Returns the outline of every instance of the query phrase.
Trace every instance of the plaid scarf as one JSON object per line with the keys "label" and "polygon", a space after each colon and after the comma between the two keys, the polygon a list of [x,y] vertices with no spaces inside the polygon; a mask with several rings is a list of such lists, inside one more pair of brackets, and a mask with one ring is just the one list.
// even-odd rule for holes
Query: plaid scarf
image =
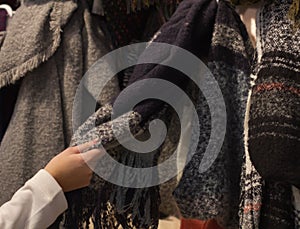
{"label": "plaid scarf", "polygon": [[[287,17],[291,3],[290,1],[273,1],[275,2],[265,4],[260,12],[258,24],[259,33],[258,42],[258,59],[256,69],[254,73],[254,85],[251,91],[248,104],[249,108],[249,117],[247,121],[247,136],[249,153],[248,164],[252,161],[256,169],[246,165],[248,169],[252,168],[252,176],[253,186],[245,189],[245,193],[250,189],[255,195],[257,199],[246,206],[251,207],[261,205],[261,221],[256,223],[255,228],[298,228],[297,222],[293,222],[293,209],[300,209],[295,200],[296,206],[292,206],[293,200],[292,196],[297,194],[296,188],[292,193],[292,185],[299,187],[300,178],[299,175],[299,159],[298,152],[300,145],[299,138],[300,134],[299,129],[299,93],[297,92],[299,84],[300,69],[299,60],[299,29],[294,31],[294,22]],[[249,209],[249,213],[259,211],[260,207]],[[252,228],[248,223],[246,228]],[[261,182],[263,177],[265,183]],[[295,219],[300,218],[297,215]],[[246,180],[244,184],[248,184]]]}
{"label": "plaid scarf", "polygon": [[[293,215],[299,212],[297,189],[291,190],[291,186],[286,184],[264,180],[253,165],[249,155],[247,143],[245,154],[242,137],[244,130],[243,123],[246,105],[250,76],[254,77],[258,75],[264,74],[264,78],[271,77],[275,74],[297,76],[299,67],[295,67],[297,63],[299,40],[299,30],[294,34],[294,22],[287,17],[291,5],[291,1],[283,1],[266,2],[259,15],[258,24],[260,33],[257,53],[261,54],[253,58],[253,51],[249,44],[247,33],[239,17],[231,6],[220,0],[216,10],[206,10],[205,15],[215,22],[210,54],[209,66],[219,83],[226,101],[231,101],[227,103],[228,127],[228,134],[218,158],[208,172],[201,174],[198,170],[209,136],[209,115],[204,102],[200,98],[201,105],[198,111],[203,122],[201,139],[203,143],[198,146],[198,152],[187,166],[184,172],[183,177],[175,193],[181,212],[186,217],[205,219],[214,218],[218,219],[220,224],[226,228],[243,228],[290,228],[297,227],[299,222],[299,215]],[[265,166],[270,157],[261,156],[274,144],[260,139],[260,143],[251,143],[252,153],[259,155],[259,163],[255,165],[262,164],[261,169],[267,169]],[[298,160],[295,161],[295,168],[290,160],[285,160],[288,166],[293,168],[293,175],[281,180],[287,181],[296,177]],[[239,178],[233,174],[239,171],[240,161],[244,157],[241,180],[241,187],[238,186]],[[239,223],[235,220],[239,209],[238,204],[234,200],[238,199],[239,192],[241,196],[239,219]],[[252,138],[252,132],[248,133],[248,127],[246,124],[245,129],[246,142]],[[288,155],[297,155],[295,151],[300,148],[293,144]],[[293,102],[288,104],[293,107],[290,111],[298,109],[297,102]],[[267,106],[268,95],[260,104]],[[289,61],[290,51],[294,54],[292,61]],[[276,73],[279,65],[282,69],[280,74]],[[279,169],[273,163],[269,163],[275,169]],[[268,87],[264,87],[265,92],[272,89]],[[288,105],[273,105],[277,107],[285,107]],[[262,109],[257,109],[261,112],[266,112]],[[206,23],[200,22],[203,27]],[[256,118],[259,113],[255,112]],[[268,50],[277,49],[272,52]],[[286,150],[287,146],[282,145]],[[226,89],[231,91],[226,93]],[[281,160],[276,161],[280,164]],[[281,174],[282,170],[277,173]],[[295,47],[291,49],[287,47]]]}

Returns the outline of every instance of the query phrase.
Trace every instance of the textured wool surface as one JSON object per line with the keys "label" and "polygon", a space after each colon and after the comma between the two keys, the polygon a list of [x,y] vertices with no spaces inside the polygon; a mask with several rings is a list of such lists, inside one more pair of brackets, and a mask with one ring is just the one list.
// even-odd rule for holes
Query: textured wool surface
{"label": "textured wool surface", "polygon": [[[201,130],[208,131],[203,137],[203,145],[198,147],[198,152],[184,171],[183,177],[175,193],[182,213],[187,217],[205,219],[210,217],[219,219],[220,223],[226,227],[237,228],[236,213],[238,209],[236,201],[240,191],[241,193],[239,228],[294,228],[294,222],[299,216],[293,217],[293,208],[297,209],[297,205],[293,207],[292,200],[291,184],[268,182],[264,183],[262,178],[253,165],[248,153],[244,157],[245,163],[242,171],[241,190],[238,183],[240,178],[229,173],[235,169],[239,171],[239,161],[244,155],[243,126],[249,86],[240,94],[233,86],[228,95],[223,92],[226,101],[227,97],[231,103],[227,104],[227,112],[229,113],[228,128],[230,135],[225,141],[219,157],[207,174],[199,174],[198,170],[201,160],[201,153],[205,147],[205,139],[209,138],[209,126],[205,126],[205,117],[209,119],[203,106],[199,109],[203,114],[201,119],[204,123]],[[232,85],[241,90],[241,86],[245,87],[250,80],[251,71],[254,78],[261,74],[269,77],[281,67],[281,73],[288,77],[295,77],[299,74],[298,59],[299,34],[293,32],[293,22],[287,16],[292,1],[282,1],[266,2],[258,16],[258,23],[259,33],[257,46],[259,50],[254,56],[252,48],[249,44],[246,31],[234,9],[223,1],[219,1],[216,17],[207,9],[205,16],[215,18],[214,32],[212,38],[212,47],[213,61],[208,64],[216,76],[235,75],[230,72],[230,67],[234,66],[232,71],[242,70],[240,76],[234,79],[237,83]],[[258,144],[254,144],[250,147],[260,148],[261,151],[252,150],[253,153],[264,159],[256,163],[260,163],[264,160],[274,169],[272,175],[281,174],[281,170],[276,170],[279,166],[273,166],[264,155],[267,149],[260,146],[270,147],[267,142],[263,141]],[[294,108],[288,110],[296,115],[298,108],[296,99],[291,103],[268,111],[268,115],[277,111],[284,110],[290,106]],[[286,160],[286,169],[294,169],[289,175],[290,180],[298,175],[296,161],[294,165]],[[220,84],[222,89],[223,82],[226,89],[230,88],[231,84],[224,76]],[[235,108],[232,98],[240,98],[241,103]],[[294,144],[294,149],[290,151],[294,158],[299,147]],[[271,100],[269,106],[267,96],[263,106],[268,107],[273,105]],[[229,167],[225,159],[230,160]],[[293,88],[287,88],[291,91],[296,92]],[[232,212],[231,217],[225,214]],[[268,92],[273,88],[268,86]],[[277,101],[283,99],[282,95]],[[297,121],[298,116],[292,121]],[[261,169],[267,169],[263,165]],[[289,180],[285,176],[284,181]],[[292,60],[287,59],[292,56]],[[259,112],[264,112],[262,108]],[[278,159],[277,163],[282,162]],[[288,55],[283,54],[286,51]],[[292,68],[294,72],[290,73]],[[230,151],[232,145],[234,148]],[[290,49],[287,47],[295,47]]]}
{"label": "textured wool surface", "polygon": [[[119,222],[123,227],[144,228],[156,228],[158,221],[158,206],[159,202],[157,186],[151,188],[135,189],[120,187],[105,183],[103,188],[96,190],[96,208],[90,205],[83,206],[83,215],[94,210],[95,222],[99,227],[109,226],[114,228],[119,226]],[[150,156],[146,161],[141,161],[142,157],[131,152],[127,152],[124,148],[115,143],[115,138],[111,129],[112,123],[118,122],[121,125],[119,129],[122,133],[122,127],[127,119],[121,117],[108,123],[105,118],[105,111],[100,108],[99,112],[92,117],[75,133],[73,141],[76,142],[92,139],[97,136],[103,140],[104,147],[109,150],[112,155],[116,155],[116,151],[122,152],[121,156],[116,156],[117,160],[128,165],[142,167],[146,165],[150,166],[158,160],[156,154],[151,160]],[[197,12],[198,6],[193,6],[194,1],[187,1],[187,3],[180,6],[174,15],[161,29],[153,41],[174,44],[200,55],[199,49],[192,49],[195,41],[191,39],[191,35],[195,32],[192,24],[195,23],[195,12]],[[186,89],[188,82],[187,78],[181,73],[165,66],[150,64],[137,65],[133,73],[129,79],[129,84],[134,86],[133,93],[145,90],[146,84],[137,86],[133,85],[137,81],[144,79],[159,78],[167,80],[177,85],[183,89]],[[165,105],[162,102],[154,100],[148,100],[137,105],[134,109],[134,113],[129,115],[133,135],[140,131],[145,132],[144,127],[151,120],[155,117],[163,118],[167,114],[164,110]],[[71,198],[75,200],[86,199],[94,193],[91,187],[82,191],[79,195],[74,194]],[[150,55],[153,51],[151,43],[142,55]],[[71,201],[75,204],[74,209],[80,209],[82,206],[80,201]],[[121,97],[121,104],[126,105],[129,98],[125,97]],[[168,53],[166,58],[176,58],[173,53]],[[97,119],[97,128],[90,129],[94,124]],[[76,217],[76,212],[73,216],[72,213],[67,217]],[[200,46],[204,51],[206,46]],[[159,93],[166,93],[169,91],[162,91]],[[206,39],[205,32],[202,37]],[[134,93],[130,97],[136,97]],[[120,177],[125,176],[121,172]],[[149,174],[149,176],[155,176],[155,174]],[[190,26],[183,26],[187,23]],[[134,161],[134,165],[129,163]],[[192,5],[194,8],[189,10]],[[176,129],[177,134],[180,131]],[[72,223],[72,219],[68,222]]]}
{"label": "textured wool surface", "polygon": [[[83,0],[76,3],[72,1],[59,2],[55,1],[26,1],[16,12],[14,18],[11,22],[0,51],[0,87],[17,82],[21,83],[14,111],[7,130],[1,143],[0,152],[1,164],[0,168],[1,190],[0,204],[8,201],[12,195],[21,185],[41,168],[55,155],[68,146],[72,135],[72,123],[71,119],[73,100],[79,81],[90,66],[107,52],[105,36],[94,21],[89,12],[87,4]],[[116,92],[119,83],[115,82],[116,90],[111,90],[110,94]]]}
{"label": "textured wool surface", "polygon": [[[291,22],[286,16],[292,1],[266,3],[259,15],[260,28],[259,47],[263,50],[257,61],[253,58],[253,51],[245,28],[232,7],[226,1],[206,1],[186,0],[180,5],[178,10],[168,23],[163,26],[155,41],[159,41],[177,45],[191,51],[199,57],[205,57],[223,92],[229,115],[227,127],[228,133],[218,158],[208,172],[201,174],[198,169],[210,131],[210,119],[208,107],[202,95],[197,102],[197,111],[202,120],[200,124],[203,130],[197,153],[185,170],[180,184],[175,194],[182,212],[188,217],[204,219],[216,218],[223,225],[228,228],[238,228],[238,197],[241,190],[240,221],[240,228],[268,228],[294,228],[292,211],[299,212],[298,208],[293,209],[291,185],[298,185],[295,173],[283,173],[284,178],[270,167],[260,167],[262,153],[250,142],[259,138],[252,129],[253,111],[250,115],[249,149],[252,157],[246,152],[240,191],[239,182],[239,174],[244,153],[243,143],[243,125],[249,87],[251,64],[259,66],[252,72],[258,77],[250,105],[271,108],[267,115],[277,112],[291,116],[298,114],[297,97],[297,81],[293,76],[299,76],[299,34],[293,32]],[[29,4],[36,1],[27,1],[26,5],[21,6],[14,19],[2,45],[0,53],[0,87],[22,79],[19,94],[11,121],[0,148],[0,179],[1,203],[7,201],[15,190],[58,152],[68,146],[72,135],[71,124],[71,108],[76,87],[83,74],[92,63],[107,52],[106,41],[102,32],[93,21],[84,0],[77,3],[70,1],[65,2],[49,1],[44,4]],[[137,228],[157,228],[159,196],[157,187],[142,190],[120,189],[94,177],[93,184],[78,195],[68,196],[72,214],[78,215],[83,214],[87,221],[94,212],[94,221],[103,228],[110,228],[117,222],[128,226],[127,215],[116,211],[124,208],[117,200],[124,200],[124,195],[129,194],[126,204],[132,200],[131,193],[136,193],[141,199],[134,203],[150,203],[151,209],[145,208],[138,211],[144,215],[128,220],[130,224],[134,223]],[[166,115],[164,104],[154,101],[149,101],[138,106],[134,111],[109,122],[111,104],[103,105],[113,96],[107,91],[105,98],[100,102],[101,108],[78,131],[73,137],[74,144],[100,137],[114,156],[122,162],[132,159],[132,154],[116,144],[110,127],[118,122],[121,128],[129,117],[133,133],[146,132],[144,129],[151,118]],[[185,78],[181,76],[168,78],[178,74],[167,68],[150,65],[142,65],[137,67],[129,80],[129,85],[139,80],[163,75],[169,80],[186,90]],[[260,101],[264,97],[264,93],[269,93],[273,99],[279,93],[282,97],[272,100],[284,105],[287,109]],[[157,154],[145,158],[135,158],[145,166],[150,166],[157,161]],[[71,229],[82,225],[81,216],[72,222]],[[289,185],[272,182],[278,178],[283,179],[288,178]],[[109,92],[118,92],[118,82],[113,82]],[[298,132],[292,127],[285,136],[297,136]],[[268,79],[277,80],[281,84],[264,84]],[[298,167],[289,165],[281,169],[292,171]],[[83,210],[80,200],[91,205]],[[272,181],[264,183],[263,178],[270,178],[270,173]],[[276,153],[270,158],[276,164]],[[113,201],[108,201],[111,193],[115,196]],[[251,159],[263,177],[253,167]],[[294,192],[294,204],[298,203],[297,199]],[[91,129],[95,124],[95,120],[98,125],[96,129]],[[290,97],[296,98],[289,103]],[[34,14],[37,20],[31,20]],[[285,144],[291,141],[279,141]],[[275,122],[285,120],[285,115],[280,120]]]}
{"label": "textured wool surface", "polygon": [[[0,51],[1,66],[0,77],[1,87],[17,83],[21,85],[17,95],[17,99],[9,125],[1,144],[1,167],[0,171],[1,177],[1,203],[7,201],[17,189],[39,169],[43,167],[51,158],[69,145],[72,134],[72,108],[74,96],[79,82],[84,74],[94,62],[104,55],[112,45],[106,39],[100,27],[99,17],[94,17],[90,12],[90,6],[84,1],[75,2],[71,1],[64,2],[48,1],[43,2],[25,1],[18,10],[7,32]],[[107,85],[98,101],[101,110],[106,114],[104,103],[110,101],[119,91],[119,83],[116,78]],[[159,202],[158,186],[151,195],[155,208],[154,219],[147,224],[157,223]],[[81,205],[79,209],[71,208],[71,212],[75,209],[77,217],[72,223],[71,228],[78,228],[85,222],[79,220],[83,218]],[[88,191],[86,195],[80,196],[87,205],[91,195]],[[68,197],[70,207],[78,200],[73,198],[71,193]],[[127,219],[127,214],[120,214],[119,220]],[[98,189],[102,187],[103,181],[99,181]],[[97,119],[99,124],[107,120]],[[109,228],[104,219],[102,225]],[[123,149],[113,150],[120,154]],[[81,142],[88,139],[81,136]],[[131,117],[134,122],[138,115]],[[145,200],[140,200],[139,204],[144,204]],[[116,195],[123,196],[120,190]],[[113,213],[105,218],[114,217]],[[103,198],[107,197],[102,191]],[[103,132],[103,139],[107,136]],[[32,15],[35,16],[32,24]],[[93,206],[99,203],[94,201]],[[107,189],[108,195],[111,189]],[[108,125],[103,126],[109,129]],[[65,224],[69,223],[68,218]]]}
{"label": "textured wool surface", "polygon": [[242,198],[240,216],[242,224],[246,228],[297,228],[297,220],[299,216],[293,214],[299,207],[297,201],[291,202],[296,192],[291,190],[292,185],[297,185],[299,170],[299,156],[297,152],[299,148],[297,140],[290,140],[299,135],[299,105],[299,98],[292,93],[298,84],[299,68],[299,29],[295,32],[293,28],[293,22],[286,16],[292,1],[275,1],[265,3],[262,7],[257,18],[258,27],[257,46],[258,57],[253,72],[254,85],[249,95],[247,118],[245,128],[247,150],[245,160],[242,177]]}
{"label": "textured wool surface", "polygon": [[[223,94],[226,105],[227,119],[227,131],[222,148],[216,160],[207,172],[201,173],[199,168],[210,137],[211,129],[211,120],[209,108],[203,95],[200,96],[196,106],[200,122],[200,127],[201,131],[198,145],[196,153],[185,169],[181,180],[175,192],[175,196],[182,214],[184,217],[205,220],[214,218],[225,228],[238,228],[238,212],[240,189],[239,185],[240,177],[240,170],[244,153],[243,132],[243,124],[247,97],[250,86],[250,61],[253,51],[244,26],[239,17],[229,3],[220,0],[218,4],[213,1],[201,1],[201,3],[195,1],[193,5],[199,5],[203,4],[205,7],[199,9],[195,14],[198,19],[195,29],[201,35],[202,31],[210,32],[204,41],[200,36],[194,37],[195,45],[199,46],[205,42],[210,48],[207,53],[208,57],[208,65],[218,83]],[[197,141],[192,136],[192,141]]]}
{"label": "textured wool surface", "polygon": [[[262,176],[266,180],[285,182],[300,187],[300,156],[299,154],[300,144],[300,69],[299,30],[294,34],[291,29],[291,24],[285,16],[289,4],[278,3],[277,2],[265,6],[261,13],[263,19],[261,27],[262,57],[258,67],[259,69],[255,83],[252,91],[249,126],[249,150],[251,159],[258,171]],[[274,13],[270,13],[274,8],[278,8],[278,12]],[[281,18],[279,22],[277,18]]]}

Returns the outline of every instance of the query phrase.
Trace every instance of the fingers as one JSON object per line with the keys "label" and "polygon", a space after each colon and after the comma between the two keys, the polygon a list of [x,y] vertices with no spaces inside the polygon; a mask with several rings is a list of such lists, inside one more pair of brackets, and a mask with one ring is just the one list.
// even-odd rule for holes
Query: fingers
{"label": "fingers", "polygon": [[105,153],[105,149],[103,147],[100,149],[93,149],[81,154],[81,156],[85,162],[91,169],[95,169],[100,160]]}
{"label": "fingers", "polygon": [[76,148],[76,152],[78,153],[82,153],[86,151],[90,148],[94,146],[95,144],[99,143],[99,139],[95,139],[95,140],[84,143],[73,148]]}

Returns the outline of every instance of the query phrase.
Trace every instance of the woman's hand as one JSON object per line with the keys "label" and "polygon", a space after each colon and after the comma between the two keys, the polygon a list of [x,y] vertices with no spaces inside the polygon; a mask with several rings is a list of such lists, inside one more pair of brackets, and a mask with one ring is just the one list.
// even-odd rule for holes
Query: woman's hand
{"label": "woman's hand", "polygon": [[45,170],[51,174],[62,188],[65,193],[70,191],[88,186],[92,177],[93,171],[86,163],[90,164],[89,162],[95,163],[99,160],[104,153],[104,149],[92,149],[84,153],[84,151],[92,147],[97,141],[93,141],[77,146],[68,148],[56,156],[49,162],[45,168]]}

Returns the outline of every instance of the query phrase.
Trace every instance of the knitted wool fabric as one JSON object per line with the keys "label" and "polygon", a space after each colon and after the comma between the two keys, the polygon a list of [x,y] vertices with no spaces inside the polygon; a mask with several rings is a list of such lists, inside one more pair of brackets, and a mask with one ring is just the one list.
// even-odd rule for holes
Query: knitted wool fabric
{"label": "knitted wool fabric", "polygon": [[[137,189],[124,187],[113,185],[108,182],[104,182],[96,176],[93,184],[89,187],[73,193],[69,198],[70,208],[66,216],[66,225],[70,228],[76,228],[82,226],[83,222],[87,222],[91,216],[94,220],[95,227],[102,228],[117,228],[121,225],[124,228],[156,228],[158,223],[158,209],[159,203],[158,186]],[[112,125],[118,125],[121,135],[128,117],[132,133],[142,135],[147,127],[147,123],[154,117],[164,117],[167,113],[163,111],[164,107],[162,102],[154,100],[148,100],[136,106],[133,111],[110,122],[111,104],[102,107],[80,127],[73,137],[73,143],[78,144],[98,137],[102,140],[102,144],[115,159],[124,164],[133,167],[149,167],[154,165],[157,160],[157,155],[145,158],[127,150],[119,144],[116,140],[112,130]],[[203,47],[196,45],[195,40],[191,39],[191,35],[195,33],[193,25],[196,21],[195,13],[197,8],[203,6],[193,6],[194,0],[182,5],[176,12],[172,18],[162,27],[160,32],[155,37],[154,41],[159,42],[163,42],[176,45],[200,55],[200,50],[204,50],[208,47],[204,44]],[[146,64],[136,66],[129,80],[129,85],[133,84],[137,81],[144,79],[159,78],[167,80],[185,90],[188,82],[187,77],[171,68],[159,65]],[[139,93],[149,86],[146,85],[136,87],[133,91]],[[119,179],[128,179],[127,175],[117,170]],[[152,56],[151,42],[144,54]],[[122,98],[121,104],[126,105],[129,98]],[[185,22],[189,22],[192,26],[184,26]],[[206,31],[202,34],[206,42]],[[173,53],[167,57],[173,59]],[[139,97],[134,94],[129,97]],[[149,174],[149,176],[155,176],[155,174]],[[136,177],[129,176],[134,180]],[[192,10],[187,10],[192,6]],[[180,131],[176,129],[177,134]]]}
{"label": "knitted wool fabric", "polygon": [[[291,24],[285,15],[288,4],[279,3],[275,3],[269,6],[267,4],[262,12],[264,20],[272,22],[278,18],[282,19],[276,25],[272,23],[262,25],[262,29],[261,40],[263,40],[262,53],[263,56],[259,64],[259,68],[256,81],[252,91],[249,126],[249,148],[250,156],[256,168],[264,179],[288,183],[300,187],[300,156],[298,152],[300,148],[300,57],[299,40],[300,30],[293,34],[291,28]],[[276,15],[271,15],[266,11],[273,8],[272,7],[278,7],[281,12]]]}
{"label": "knitted wool fabric", "polygon": [[[297,224],[293,219],[291,184],[297,185],[299,170],[297,164],[299,158],[296,151],[299,146],[299,142],[292,140],[299,137],[299,98],[293,94],[292,88],[296,87],[299,74],[299,30],[295,32],[293,28],[293,22],[287,17],[291,1],[274,1],[263,6],[258,16],[258,56],[257,66],[254,72],[255,85],[249,96],[248,108],[245,130],[247,152],[246,153],[246,161],[242,176],[242,198],[240,215],[242,228],[294,228]],[[265,185],[261,178],[266,179]],[[295,209],[300,208],[295,205]],[[295,220],[299,217],[295,215]],[[258,219],[260,213],[260,222]]]}
{"label": "knitted wool fabric", "polygon": [[[154,5],[159,7],[163,9],[163,11],[172,14],[178,5],[182,0],[123,0],[121,1],[113,1],[116,3],[112,4],[116,6],[121,6],[121,4],[123,8],[123,3],[125,4],[127,12],[127,14],[129,14],[133,12],[139,11],[142,9],[149,8],[149,7]],[[109,9],[105,7],[105,0],[94,0],[94,12],[98,14],[103,16],[107,14]],[[118,8],[117,7],[113,7],[113,9],[118,10]]]}
{"label": "knitted wool fabric", "polygon": [[[73,100],[78,84],[84,73],[91,65],[108,51],[105,38],[100,28],[94,24],[94,20],[89,11],[86,1],[63,1],[41,1],[28,0],[25,4],[21,5],[11,21],[0,51],[0,87],[19,82],[20,87],[11,119],[0,146],[0,158],[1,162],[0,169],[1,188],[0,204],[4,203],[10,199],[15,191],[21,186],[52,158],[68,146],[72,135],[72,110]],[[106,96],[111,95],[118,90],[118,82],[114,82],[113,90],[107,91]],[[64,50],[74,50],[68,53]]]}
{"label": "knitted wool fabric", "polygon": [[[68,146],[72,135],[72,105],[78,83],[87,69],[105,53],[110,46],[104,36],[99,24],[99,17],[93,17],[89,10],[89,5],[84,1],[55,2],[50,0],[43,4],[28,1],[19,8],[7,34],[0,53],[1,64],[0,79],[0,86],[4,87],[8,83],[12,84],[24,77],[21,84],[14,112],[12,118],[1,145],[1,180],[1,202],[7,201],[18,187],[56,154]],[[67,195],[70,212],[82,216],[75,219],[71,223],[66,219],[71,228],[80,228],[83,224],[82,218],[89,219],[92,213],[88,211],[98,204],[100,210],[102,203],[97,200],[98,195],[108,198],[111,190],[109,184],[105,194],[96,192],[104,185],[101,179],[86,195]],[[145,219],[148,226],[144,226],[141,222],[136,223],[138,228],[147,227],[158,222],[158,208],[159,200],[158,187],[147,189],[144,193],[151,192],[151,199],[146,199],[156,207],[149,213],[149,209],[139,217]],[[119,90],[117,80],[114,79],[103,92],[103,96],[98,101],[100,105],[114,97]],[[113,213],[114,209],[110,209],[108,216],[103,215],[95,217],[96,224],[101,218],[101,224],[110,229],[110,225],[105,223],[115,216],[120,223],[128,215],[117,212]],[[114,193],[117,197],[124,196],[125,191],[119,190]],[[122,155],[122,148],[112,150],[117,156]],[[156,159],[149,157],[147,165],[152,166]],[[132,115],[132,119],[135,123],[140,120],[139,115]],[[87,204],[87,208],[76,204],[80,200]],[[36,16],[35,23],[30,23],[32,12]],[[110,110],[104,106],[102,110],[107,115]],[[146,200],[140,198],[137,202],[144,204]],[[145,214],[150,214],[154,218],[150,220]],[[108,121],[106,119],[99,119],[99,123]],[[103,204],[104,209],[110,207]],[[20,46],[20,40],[25,42]],[[64,50],[74,50],[68,53]],[[25,32],[21,30],[29,27]],[[126,156],[120,159],[126,160]],[[110,135],[103,135],[103,138]],[[19,136],[14,136],[16,132]],[[103,115],[104,118],[109,116]]]}
{"label": "knitted wool fabric", "polygon": [[107,26],[110,33],[112,42],[115,47],[120,47],[129,44],[132,40],[136,39],[140,40],[142,37],[144,29],[146,24],[146,20],[149,14],[149,10],[145,10],[134,13],[127,14],[127,10],[126,1],[122,0],[113,0],[115,1],[107,0],[102,0],[104,10],[104,14]]}
{"label": "knitted wool fabric", "polygon": [[[219,224],[225,228],[238,228],[238,212],[240,189],[239,185],[242,159],[244,153],[243,130],[244,117],[247,97],[250,86],[250,60],[253,55],[253,50],[245,28],[239,17],[229,3],[224,1],[219,1],[218,5],[215,1],[201,1],[206,7],[201,8],[195,14],[198,19],[198,23],[195,27],[195,31],[209,31],[206,42],[199,36],[194,36],[195,44],[201,46],[203,41],[210,48],[208,54],[208,65],[220,87],[226,104],[227,120],[227,129],[226,134],[222,148],[216,160],[206,173],[199,172],[199,167],[210,138],[211,126],[210,112],[206,101],[202,94],[197,103],[197,110],[200,122],[200,134],[199,143],[196,153],[184,170],[182,178],[175,192],[175,196],[182,214],[185,218],[195,218],[203,220],[207,220],[213,218],[217,219]],[[195,5],[201,5],[198,1]],[[197,141],[192,136],[192,140]]]}
{"label": "knitted wool fabric", "polygon": [[[210,66],[219,82],[226,97],[226,103],[230,108],[229,132],[233,135],[227,135],[223,150],[212,169],[206,174],[197,174],[198,168],[206,142],[209,138],[210,120],[208,108],[203,96],[199,97],[200,102],[197,109],[201,119],[200,125],[204,128],[201,144],[198,148],[199,153],[194,159],[190,167],[186,169],[181,186],[178,190],[177,200],[182,204],[181,208],[188,216],[191,210],[195,209],[197,218],[205,217],[212,218],[218,217],[223,224],[233,227],[237,225],[237,212],[239,192],[239,176],[243,151],[243,118],[249,86],[249,79],[250,65],[248,59],[251,55],[251,44],[247,36],[246,30],[238,16],[228,4],[222,1],[218,17],[218,21],[226,22],[226,27],[216,23],[216,31],[213,36],[215,17],[217,10],[217,2],[208,0],[203,1],[189,0],[181,3],[175,14],[161,29],[154,41],[172,44],[185,48],[200,57],[207,56],[209,52],[208,45],[213,37],[214,48],[211,52]],[[165,67],[152,65],[137,65],[130,78],[129,84],[142,79],[162,77],[184,89],[188,80]],[[118,217],[117,221],[128,227],[127,212],[122,209],[115,200],[107,202],[106,193],[113,191],[107,185],[99,191],[99,196],[103,200],[97,207],[96,216],[105,214],[111,216],[108,222],[99,221],[102,227],[105,224],[118,226],[112,217],[123,214],[123,222]],[[113,139],[110,122],[106,123],[105,118],[99,118],[99,126],[92,130],[86,129],[90,124],[86,123],[81,128],[88,131],[81,134],[76,134],[74,141],[79,142],[83,139],[94,139],[90,136],[98,136],[107,143],[106,139]],[[134,108],[137,119],[132,130],[135,134],[135,126],[138,127],[160,109],[162,103],[155,101],[148,101]],[[143,203],[132,202],[128,199],[134,209],[138,209],[135,204],[143,204],[142,208],[149,214],[141,220],[135,217],[133,221],[136,228],[147,228],[156,227],[155,216],[151,209],[147,209],[149,205],[145,207]],[[144,200],[152,200],[156,193],[154,188],[149,195],[142,195]],[[131,189],[132,195],[140,198],[144,191]],[[115,187],[119,190],[121,200],[130,189],[119,188]],[[90,194],[90,190],[84,189],[81,196],[86,196]],[[232,21],[237,32],[233,34],[230,28]],[[237,41],[230,46],[232,39],[238,34]],[[141,215],[130,209],[128,213],[132,213],[136,216]],[[224,40],[222,35],[224,31],[228,38]],[[198,206],[199,200],[206,200]],[[102,110],[98,115],[104,117]],[[233,63],[237,65],[237,69],[233,68]],[[228,19],[228,12],[233,15]],[[92,118],[90,123],[95,124]],[[156,206],[154,201],[151,206]],[[223,49],[223,45],[229,48]],[[223,55],[224,52],[231,55]],[[147,55],[147,48],[144,54]],[[142,89],[137,87],[137,91]],[[98,120],[96,115],[94,119]]]}
{"label": "knitted wool fabric", "polygon": [[[201,153],[205,147],[205,140],[209,136],[209,126],[202,125],[203,138],[203,145],[198,147],[198,152],[184,171],[183,177],[175,193],[180,208],[184,216],[195,218],[206,219],[210,217],[219,219],[225,227],[237,227],[237,225],[229,225],[228,222],[234,223],[234,219],[238,210],[237,203],[229,199],[239,191],[238,179],[231,175],[226,176],[226,174],[239,166],[238,162],[236,158],[240,159],[243,154],[243,142],[242,138],[243,134],[243,112],[235,113],[237,109],[230,110],[233,105],[232,100],[227,100],[232,102],[227,107],[230,117],[236,117],[233,121],[228,123],[229,129],[230,137],[224,141],[223,149],[214,165],[207,174],[200,174],[197,171],[201,161]],[[289,186],[282,184],[268,183],[263,187],[263,180],[254,167],[247,151],[242,174],[241,186],[241,193],[240,228],[291,228],[294,224],[292,215],[292,194]],[[213,62],[209,65],[213,73],[218,77],[228,74],[232,77],[228,69],[217,62],[224,57],[223,63],[228,63],[230,67],[234,66],[233,71],[243,69],[242,74],[236,77],[237,87],[246,86],[250,76],[250,62],[255,68],[256,61],[252,60],[251,49],[244,26],[242,24],[238,15],[224,1],[219,1],[217,13],[215,17],[215,30],[212,37],[212,58]],[[284,34],[288,36],[292,34],[292,22],[287,17],[287,13],[292,2],[277,2],[272,5],[271,3],[266,4],[263,13],[260,14],[259,21],[260,28],[263,33],[267,33],[273,26],[287,22],[289,26],[282,26],[288,31],[272,31],[279,37]],[[247,89],[235,95],[236,90],[231,89],[227,98],[225,89],[225,99],[239,98],[241,102],[238,107],[245,110],[248,91]],[[271,38],[261,35],[258,47],[265,49],[269,41],[273,39],[273,34],[269,33]],[[226,149],[227,140],[230,146],[239,142],[241,147],[233,147],[233,151]],[[202,114],[201,119],[205,124],[208,117],[207,123],[209,123],[209,116]],[[236,164],[226,165],[226,159],[230,158],[231,154],[233,159],[228,159],[232,163],[234,160]],[[233,62],[235,56],[244,52],[244,56]],[[204,14],[208,17],[214,17],[208,9]],[[221,82],[219,84],[221,88],[226,78],[220,77]],[[199,110],[205,114],[205,106],[202,105]],[[230,32],[226,33],[225,26],[231,28]],[[238,130],[240,135],[231,134]],[[226,50],[233,51],[225,55]],[[246,80],[241,82],[243,74]],[[285,41],[278,38],[276,39],[280,42]],[[264,197],[265,202],[262,202],[262,197]],[[284,14],[285,19],[281,20]],[[225,88],[231,85],[228,83]],[[277,58],[277,55],[271,58]],[[230,213],[229,216],[224,213]],[[217,184],[221,184],[219,188]],[[228,36],[229,39],[224,39]],[[205,136],[207,130],[208,134]]]}

